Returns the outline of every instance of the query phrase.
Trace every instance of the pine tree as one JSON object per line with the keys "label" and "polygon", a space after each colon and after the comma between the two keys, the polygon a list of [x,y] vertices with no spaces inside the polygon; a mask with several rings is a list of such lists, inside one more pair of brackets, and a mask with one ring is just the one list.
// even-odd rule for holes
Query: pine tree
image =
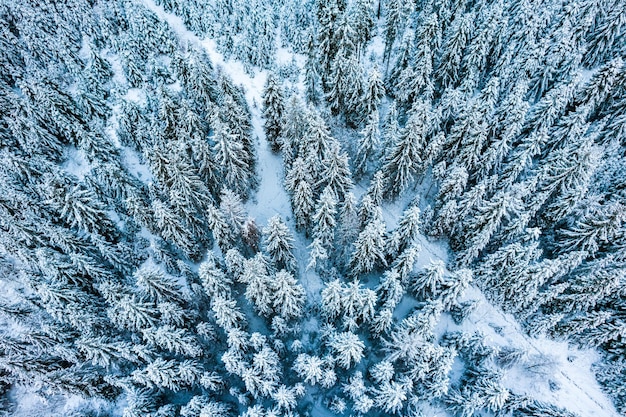
{"label": "pine tree", "polygon": [[392,264],[392,268],[396,269],[400,275],[404,282],[413,269],[417,261],[422,250],[422,246],[418,243],[412,243],[402,251]]}
{"label": "pine tree", "polygon": [[383,197],[385,189],[385,179],[384,174],[381,170],[377,170],[371,180],[370,184],[367,190],[366,196],[370,199],[372,204],[376,206],[381,206],[383,202]]}
{"label": "pine tree", "polygon": [[378,110],[369,114],[365,128],[360,133],[357,152],[354,161],[354,173],[357,177],[366,173],[368,164],[377,153],[380,141],[379,120]]}
{"label": "pine tree", "polygon": [[385,94],[385,89],[380,74],[375,67],[369,74],[368,80],[364,90],[363,102],[361,106],[362,111],[367,115],[378,114],[381,102]]}
{"label": "pine tree", "polygon": [[265,248],[268,254],[277,268],[283,268],[289,271],[294,271],[296,267],[296,262],[293,253],[293,237],[288,228],[278,215],[268,219],[268,225],[263,230],[265,244]]}
{"label": "pine tree", "polygon": [[473,278],[473,274],[472,270],[466,269],[461,269],[454,272],[444,280],[441,293],[441,301],[444,309],[449,309],[452,305],[456,303],[458,298],[462,297],[471,282]]}
{"label": "pine tree", "polygon": [[316,271],[321,272],[326,270],[326,264],[329,257],[328,252],[323,243],[319,238],[315,238],[309,247],[310,250],[309,261],[306,268],[307,270],[311,269],[315,269]]}
{"label": "pine tree", "polygon": [[317,356],[313,356],[303,353],[299,354],[294,362],[293,368],[304,381],[306,383],[313,385],[319,384],[323,377],[323,361]]}
{"label": "pine tree", "polygon": [[322,312],[323,316],[331,320],[333,320],[339,317],[343,310],[343,288],[340,281],[337,279],[328,283],[321,292]]}
{"label": "pine tree", "polygon": [[339,249],[337,257],[341,266],[347,265],[349,260],[349,256],[352,252],[352,246],[358,237],[359,229],[359,222],[356,207],[356,202],[352,192],[348,192],[344,197],[344,201],[340,204],[339,211],[339,224],[337,233],[335,233],[336,239],[336,244]]}
{"label": "pine tree", "polygon": [[456,86],[460,79],[461,65],[465,50],[473,27],[474,15],[471,13],[462,14],[461,8],[456,13],[452,22],[446,31],[442,54],[436,71],[437,77],[444,87]]}
{"label": "pine tree", "polygon": [[314,224],[313,231],[313,237],[321,242],[321,243],[328,251],[331,247],[334,239],[336,224],[336,216],[337,212],[336,207],[336,198],[332,189],[328,185],[321,194],[313,219]]}
{"label": "pine tree", "polygon": [[498,133],[485,152],[480,163],[479,172],[481,178],[493,171],[499,173],[501,164],[509,153],[513,142],[521,133],[526,115],[530,107],[527,101],[524,100],[527,89],[527,81],[521,80],[515,86],[513,90],[501,105],[497,113],[502,114],[499,122]]}
{"label": "pine tree", "polygon": [[392,326],[393,322],[393,310],[390,308],[384,308],[379,311],[378,315],[374,317],[370,326],[370,329],[376,337],[380,337],[383,334],[389,332]]}
{"label": "pine tree", "polygon": [[194,240],[191,233],[184,226],[180,220],[171,210],[167,205],[159,200],[153,200],[152,204],[152,208],[154,215],[156,225],[164,239],[175,244],[189,257],[196,257],[198,249],[193,246]]}
{"label": "pine tree", "polygon": [[402,252],[416,240],[420,233],[421,223],[420,217],[421,213],[419,207],[412,205],[405,210],[400,218],[398,226],[391,235],[387,243],[387,252],[393,256],[395,256]]}
{"label": "pine tree", "polygon": [[182,302],[181,290],[171,277],[167,277],[161,270],[152,265],[143,265],[134,273],[134,277],[138,286],[148,299],[159,302],[165,301]]}
{"label": "pine tree", "polygon": [[240,196],[227,188],[221,190],[220,201],[220,209],[226,221],[235,235],[236,236],[240,234],[243,228],[244,223],[246,220],[247,215]]}
{"label": "pine tree", "polygon": [[253,258],[244,260],[242,274],[237,277],[237,280],[247,285],[245,295],[247,300],[254,305],[255,309],[259,314],[267,317],[273,312],[272,299],[272,291],[271,287],[272,277],[270,277],[269,267],[265,258],[261,253],[257,253]]}
{"label": "pine tree", "polygon": [[389,63],[395,40],[402,35],[407,18],[413,12],[413,5],[399,0],[393,0],[387,3],[384,27],[385,48],[384,50],[383,61]]}
{"label": "pine tree", "polygon": [[354,22],[355,41],[356,43],[357,55],[360,56],[365,47],[375,34],[376,24],[374,17],[374,11],[372,5],[372,1],[368,0],[358,0],[352,4],[352,8],[348,9],[348,14]]}
{"label": "pine tree", "polygon": [[457,198],[461,195],[467,184],[468,180],[468,174],[466,169],[462,166],[453,166],[448,170],[448,174],[441,185],[436,199],[438,203],[441,206]]}
{"label": "pine tree", "polygon": [[280,138],[285,110],[283,95],[280,84],[273,73],[268,75],[263,93],[263,114],[266,120],[264,126],[266,137],[271,146],[273,151],[276,152],[280,149]]}
{"label": "pine tree", "polygon": [[[584,62],[587,67],[593,67],[608,59],[612,58],[618,54],[619,49],[617,51],[610,47],[614,45],[623,45],[624,34],[624,26],[626,21],[626,17],[622,8],[616,7],[602,12],[598,18],[598,23],[594,25],[593,30],[589,31],[587,37],[588,51],[585,55]],[[622,46],[621,50],[622,54],[624,50]]]}
{"label": "pine tree", "polygon": [[353,187],[352,177],[349,166],[347,154],[341,151],[338,142],[331,142],[325,152],[321,162],[322,166],[321,176],[316,185],[318,188],[324,185],[332,190],[339,200],[343,200],[344,196]]}
{"label": "pine tree", "polygon": [[444,281],[445,273],[445,264],[439,260],[431,260],[429,264],[420,272],[410,278],[411,289],[417,294],[423,297],[428,295],[437,296],[440,288]]}
{"label": "pine tree", "polygon": [[305,180],[301,180],[297,184],[293,194],[292,200],[294,216],[296,220],[296,229],[307,231],[309,228],[311,221],[311,214],[314,208],[314,204],[313,187]]}
{"label": "pine tree", "polygon": [[374,393],[376,406],[381,408],[385,413],[396,414],[401,412],[407,399],[407,388],[405,385],[395,381],[386,381],[379,385],[379,387],[375,389]]}
{"label": "pine tree", "polygon": [[312,30],[309,35],[307,50],[306,60],[304,68],[305,74],[305,95],[307,103],[314,105],[319,105],[322,89],[320,75],[318,52],[318,46],[315,42]]}
{"label": "pine tree", "polygon": [[236,304],[235,300],[224,297],[216,296],[211,303],[211,309],[215,315],[217,324],[226,331],[236,328],[244,327],[245,323],[245,317]]}
{"label": "pine tree", "polygon": [[340,13],[339,8],[335,1],[325,1],[319,3],[317,14],[317,19],[319,23],[317,34],[322,81],[325,85],[331,73],[331,65],[337,52],[337,47],[335,43],[336,20]]}
{"label": "pine tree", "polygon": [[344,50],[340,49],[331,67],[331,73],[328,80],[329,90],[327,94],[327,99],[330,108],[334,114],[342,113],[347,116],[349,120],[356,115],[361,105],[361,99],[363,95],[363,84],[362,77],[363,71],[360,63],[354,54]]}
{"label": "pine tree", "polygon": [[363,288],[358,279],[348,284],[342,291],[342,299],[341,304],[346,318],[356,323],[358,321],[365,322],[369,321],[373,317],[377,298],[375,292],[367,288]]}
{"label": "pine tree", "polygon": [[359,235],[355,243],[355,247],[350,262],[350,274],[355,276],[372,271],[376,265],[382,264],[386,265],[384,254],[384,239],[385,227],[383,222],[377,220],[366,225],[364,229]]}
{"label": "pine tree", "polygon": [[210,298],[219,296],[224,297],[229,296],[232,283],[232,279],[219,268],[215,261],[214,255],[210,251],[207,254],[206,260],[200,264],[198,271],[198,275],[201,281],[203,288]]}
{"label": "pine tree", "polygon": [[379,299],[381,300],[383,309],[389,309],[393,310],[401,300],[404,295],[404,288],[402,284],[402,278],[396,269],[392,269],[384,273],[380,283],[376,290]]}
{"label": "pine tree", "polygon": [[215,143],[213,150],[217,162],[221,168],[221,177],[223,180],[222,184],[236,192],[246,195],[249,186],[248,179],[251,167],[247,162],[250,158],[242,143],[238,140],[237,136],[230,132],[228,127],[222,123],[216,121],[215,132],[213,139]]}
{"label": "pine tree", "polygon": [[617,202],[604,204],[589,207],[588,212],[576,220],[572,220],[569,224],[558,232],[557,237],[559,252],[564,253],[576,251],[587,251],[592,257],[604,245],[610,244],[618,235],[620,228],[626,220],[625,211],[623,205]]}
{"label": "pine tree", "polygon": [[280,270],[270,281],[270,290],[272,291],[273,305],[275,310],[282,317],[286,319],[297,318],[302,315],[305,298],[305,292],[303,287],[299,285],[293,275],[285,270]]}
{"label": "pine tree", "polygon": [[356,334],[349,332],[344,332],[342,333],[337,333],[332,335],[329,341],[329,345],[336,356],[336,360],[341,367],[348,369],[354,364],[358,364],[363,359],[365,346],[363,342],[358,337]]}
{"label": "pine tree", "polygon": [[231,227],[227,221],[223,212],[211,204],[207,209],[206,213],[207,223],[210,228],[214,238],[219,247],[222,251],[224,253],[231,249],[236,239],[235,231]]}
{"label": "pine tree", "polygon": [[[469,238],[464,245],[465,249],[457,256],[457,261],[459,265],[467,265],[477,257],[489,243],[495,233],[501,225],[505,218],[511,217],[511,212],[521,205],[520,197],[518,193],[519,189],[514,189],[507,192],[498,191],[492,199],[477,209],[475,214],[468,220],[468,224],[464,227],[464,233],[471,233]],[[525,193],[529,190],[521,190]]]}
{"label": "pine tree", "polygon": [[406,126],[395,143],[391,144],[391,148],[385,158],[385,163],[382,169],[387,179],[388,195],[394,197],[404,191],[413,180],[416,173],[422,162],[420,156],[425,143],[425,136],[427,131],[430,112],[429,105],[423,102],[416,102],[412,109]]}

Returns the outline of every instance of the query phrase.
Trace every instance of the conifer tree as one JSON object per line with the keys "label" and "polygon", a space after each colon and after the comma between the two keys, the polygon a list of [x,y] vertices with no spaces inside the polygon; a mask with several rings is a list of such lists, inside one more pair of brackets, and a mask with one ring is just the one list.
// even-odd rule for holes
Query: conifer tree
{"label": "conifer tree", "polygon": [[349,260],[349,256],[352,252],[352,245],[358,236],[359,228],[359,223],[355,199],[352,192],[348,192],[345,196],[343,202],[339,205],[338,222],[338,228],[337,233],[335,233],[338,250],[337,258],[340,262],[341,267],[347,265]]}
{"label": "conifer tree", "polygon": [[360,233],[355,243],[355,247],[350,260],[350,274],[356,276],[373,270],[376,265],[381,264],[386,265],[384,254],[384,239],[385,227],[381,220],[375,220],[365,226],[364,230]]}
{"label": "conifer tree", "polygon": [[399,221],[398,227],[394,230],[389,239],[387,245],[387,252],[394,256],[402,252],[416,240],[419,235],[421,224],[421,220],[420,218],[421,212],[418,206],[412,205],[404,211]]}
{"label": "conifer tree", "polygon": [[365,347],[363,342],[359,339],[357,335],[351,332],[344,332],[342,333],[337,333],[332,335],[329,341],[329,345],[335,354],[338,364],[345,369],[349,369],[353,364],[357,364],[362,360]]}
{"label": "conifer tree", "polygon": [[390,59],[394,43],[397,38],[402,36],[407,17],[410,15],[413,10],[413,5],[409,3],[405,3],[399,0],[392,0],[387,3],[386,8],[384,28],[385,47],[384,51],[383,60],[388,63]]}
{"label": "conifer tree", "polygon": [[397,139],[395,143],[391,144],[391,148],[385,158],[385,163],[382,169],[387,179],[387,191],[388,195],[394,197],[404,191],[413,180],[415,174],[422,162],[420,156],[425,143],[425,137],[427,130],[430,111],[428,105],[423,102],[416,102],[413,107],[406,126]]}
{"label": "conifer tree", "polygon": [[376,111],[369,114],[365,128],[360,133],[357,151],[354,161],[354,174],[358,177],[366,173],[368,164],[377,153],[380,141],[379,118],[378,112]]}
{"label": "conifer tree", "polygon": [[266,120],[264,126],[266,137],[271,146],[272,150],[276,152],[281,148],[279,139],[281,135],[281,131],[285,109],[283,95],[281,87],[274,73],[268,75],[263,93],[263,113]]}
{"label": "conifer tree", "polygon": [[226,125],[220,122],[216,122],[215,130],[213,151],[215,155],[215,158],[221,169],[221,177],[225,186],[244,195],[248,190],[248,178],[251,168],[248,164],[249,156],[243,145],[229,129]]}
{"label": "conifer tree", "polygon": [[471,13],[462,14],[460,8],[456,13],[452,22],[446,31],[441,57],[436,71],[437,77],[444,87],[456,86],[460,79],[461,65],[465,49],[469,40],[475,16]]}
{"label": "conifer tree", "polygon": [[287,226],[277,214],[268,220],[268,224],[263,230],[265,246],[266,251],[277,268],[283,268],[289,271],[294,271],[296,267],[296,262],[293,253],[293,237]]}
{"label": "conifer tree", "polygon": [[381,76],[377,69],[375,67],[369,74],[367,82],[365,86],[362,106],[361,107],[362,111],[367,115],[378,114],[381,102],[385,94],[385,90]]}
{"label": "conifer tree", "polygon": [[337,212],[336,207],[336,200],[333,191],[330,187],[326,187],[321,195],[314,215],[312,219],[314,223],[313,232],[314,238],[319,240],[323,246],[328,250],[331,246],[334,240],[335,229],[336,225],[336,216]]}
{"label": "conifer tree", "polygon": [[325,152],[321,163],[322,167],[320,179],[315,186],[321,187],[323,185],[331,190],[340,201],[343,200],[344,196],[353,186],[352,177],[349,166],[347,153],[341,151],[339,144],[335,141],[329,143],[328,147]]}
{"label": "conifer tree", "polygon": [[305,297],[305,292],[303,287],[299,285],[293,275],[285,270],[280,270],[270,281],[270,288],[272,292],[273,304],[274,309],[282,317],[287,319],[300,317],[303,313],[302,309],[304,305]]}

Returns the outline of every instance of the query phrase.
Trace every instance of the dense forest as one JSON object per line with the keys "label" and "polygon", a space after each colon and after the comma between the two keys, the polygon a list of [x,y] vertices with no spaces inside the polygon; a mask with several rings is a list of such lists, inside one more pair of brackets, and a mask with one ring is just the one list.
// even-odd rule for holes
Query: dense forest
{"label": "dense forest", "polygon": [[[0,415],[244,417],[421,416],[610,417],[626,413],[626,64],[626,2],[622,0],[47,0],[0,0]],[[545,352],[560,349],[567,359],[562,364]]]}

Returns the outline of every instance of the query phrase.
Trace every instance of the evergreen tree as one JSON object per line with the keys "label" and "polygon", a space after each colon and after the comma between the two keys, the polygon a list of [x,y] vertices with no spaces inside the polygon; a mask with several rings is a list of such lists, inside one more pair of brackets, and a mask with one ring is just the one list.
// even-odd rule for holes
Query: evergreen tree
{"label": "evergreen tree", "polygon": [[271,146],[273,151],[276,152],[281,148],[279,138],[280,138],[285,110],[283,95],[280,85],[274,74],[269,74],[267,78],[263,93],[263,114],[266,120],[264,126],[266,137]]}
{"label": "evergreen tree", "polygon": [[345,332],[341,333],[337,333],[332,335],[329,341],[329,345],[335,354],[338,364],[345,369],[349,369],[352,365],[360,362],[364,356],[363,352],[365,348],[364,343],[360,340],[356,334],[349,332]]}
{"label": "evergreen tree", "polygon": [[397,38],[402,36],[407,17],[410,15],[413,10],[413,5],[410,3],[406,3],[399,0],[392,0],[387,3],[386,8],[384,28],[385,47],[383,60],[388,63],[390,59],[394,43]]}
{"label": "evergreen tree", "polygon": [[263,230],[265,248],[273,263],[279,268],[284,268],[290,271],[294,271],[296,267],[296,262],[293,253],[293,236],[284,222],[276,215],[268,220],[268,225]]}
{"label": "evergreen tree", "polygon": [[299,285],[291,273],[281,269],[270,281],[270,290],[272,291],[273,305],[275,310],[282,317],[286,319],[300,317],[303,313],[302,309],[305,301],[305,292],[303,287]]}
{"label": "evergreen tree", "polygon": [[319,105],[321,94],[321,83],[318,53],[318,49],[312,30],[309,35],[306,59],[304,70],[305,72],[305,96],[307,102],[313,105]]}
{"label": "evergreen tree", "polygon": [[402,252],[416,240],[419,235],[421,224],[420,216],[421,214],[420,208],[414,205],[407,208],[403,213],[399,221],[398,227],[392,233],[387,243],[387,252],[393,256],[397,255]]}
{"label": "evergreen tree", "polygon": [[360,56],[365,47],[375,34],[376,28],[376,23],[374,17],[374,13],[372,1],[368,0],[357,0],[352,4],[352,8],[348,8],[348,13],[354,22],[355,41],[356,43],[357,55]]}
{"label": "evergreen tree", "polygon": [[420,102],[416,102],[412,109],[407,124],[400,135],[392,146],[385,158],[385,163],[382,169],[387,179],[388,195],[394,197],[404,191],[413,180],[415,174],[422,162],[420,156],[425,143],[425,137],[428,127],[428,123],[430,112],[429,107],[426,103]]}
{"label": "evergreen tree", "polygon": [[320,197],[313,219],[314,224],[313,231],[313,235],[315,239],[319,240],[323,247],[329,250],[334,240],[335,229],[336,225],[336,216],[337,212],[336,207],[336,200],[333,192],[330,187],[326,187]]}
{"label": "evergreen tree", "polygon": [[354,172],[356,176],[361,176],[367,172],[368,163],[373,159],[377,152],[380,141],[379,120],[378,111],[369,114],[365,128],[360,133],[357,152],[354,161]]}
{"label": "evergreen tree", "polygon": [[378,114],[381,102],[385,94],[385,89],[380,74],[375,67],[370,73],[366,84],[361,108],[366,115]]}
{"label": "evergreen tree", "polygon": [[377,220],[366,225],[364,229],[359,235],[355,243],[355,247],[350,260],[350,274],[356,276],[373,270],[376,265],[381,264],[386,265],[384,254],[384,240],[385,226],[381,221]]}
{"label": "evergreen tree", "polygon": [[322,165],[321,176],[316,185],[320,187],[323,185],[331,190],[339,200],[343,200],[344,196],[353,187],[352,177],[349,166],[347,154],[341,151],[338,142],[331,142],[325,152],[321,164]]}
{"label": "evergreen tree", "polygon": [[215,143],[213,147],[215,158],[221,169],[221,174],[220,176],[223,180],[222,184],[231,189],[244,195],[247,193],[249,184],[248,179],[251,168],[247,162],[250,158],[243,145],[237,138],[237,136],[230,132],[228,127],[224,124],[216,121],[215,132],[213,139]]}
{"label": "evergreen tree", "polygon": [[437,77],[444,87],[456,86],[460,78],[462,60],[464,55],[464,51],[468,43],[472,29],[473,29],[474,15],[471,13],[462,14],[460,8],[456,13],[452,22],[445,33],[445,38],[442,50],[442,54],[436,71]]}
{"label": "evergreen tree", "polygon": [[441,285],[443,284],[445,275],[445,266],[443,262],[438,260],[432,261],[421,271],[414,276],[410,278],[412,290],[417,294],[421,296],[426,296],[428,295],[437,296]]}
{"label": "evergreen tree", "polygon": [[352,246],[358,236],[359,228],[359,224],[355,198],[351,191],[345,195],[343,202],[339,205],[339,218],[338,229],[335,234],[336,238],[336,243],[338,250],[337,258],[341,266],[347,265],[349,260],[349,256],[352,252]]}

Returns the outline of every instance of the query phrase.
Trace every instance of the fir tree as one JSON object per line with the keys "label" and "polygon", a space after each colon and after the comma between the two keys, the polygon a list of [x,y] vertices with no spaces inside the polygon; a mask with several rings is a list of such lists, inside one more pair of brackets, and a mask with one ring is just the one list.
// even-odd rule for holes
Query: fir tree
{"label": "fir tree", "polygon": [[321,177],[316,186],[324,185],[332,190],[339,200],[343,200],[344,196],[353,187],[352,176],[349,167],[347,154],[340,151],[339,143],[331,142],[328,147],[321,162],[322,166]]}
{"label": "fir tree", "polygon": [[270,280],[270,290],[272,291],[273,303],[274,308],[280,316],[287,319],[300,317],[303,313],[302,309],[304,304],[305,296],[304,288],[299,285],[291,273],[281,270]]}
{"label": "fir tree", "polygon": [[265,248],[273,263],[279,268],[284,268],[290,271],[296,270],[296,262],[293,253],[293,238],[288,228],[278,215],[268,219],[268,225],[263,230]]}
{"label": "fir tree", "polygon": [[330,187],[326,187],[320,197],[313,219],[314,224],[313,233],[314,238],[320,241],[324,248],[329,249],[334,241],[334,237],[336,224],[336,216],[337,212],[336,207],[336,200],[333,191]]}
{"label": "fir tree", "polygon": [[329,341],[329,345],[335,354],[338,364],[345,369],[349,369],[352,365],[357,364],[362,360],[365,347],[363,343],[356,334],[349,332],[345,332],[332,335]]}
{"label": "fir tree", "polygon": [[266,120],[264,126],[266,137],[271,146],[272,150],[276,152],[281,148],[279,139],[281,132],[285,110],[283,95],[280,85],[274,74],[270,74],[267,78],[263,93],[263,113]]}
{"label": "fir tree", "polygon": [[359,235],[355,243],[355,248],[350,261],[350,274],[356,276],[373,270],[375,266],[381,264],[385,265],[386,263],[384,256],[384,235],[385,229],[384,224],[380,221],[375,221],[366,225],[364,229]]}
{"label": "fir tree", "polygon": [[363,103],[361,107],[365,114],[370,115],[375,113],[378,114],[382,99],[385,95],[385,89],[380,74],[375,67],[370,73],[365,88],[363,99]]}
{"label": "fir tree", "polygon": [[380,141],[379,120],[378,111],[369,114],[365,128],[360,133],[357,152],[354,161],[354,172],[356,176],[361,176],[367,172],[368,163],[370,162],[377,153]]}
{"label": "fir tree", "polygon": [[409,184],[413,181],[414,175],[422,163],[420,155],[425,143],[425,137],[428,127],[429,107],[426,103],[418,102],[413,107],[406,126],[391,148],[385,158],[385,163],[382,169],[387,179],[387,191],[390,196],[395,197],[407,188]]}

